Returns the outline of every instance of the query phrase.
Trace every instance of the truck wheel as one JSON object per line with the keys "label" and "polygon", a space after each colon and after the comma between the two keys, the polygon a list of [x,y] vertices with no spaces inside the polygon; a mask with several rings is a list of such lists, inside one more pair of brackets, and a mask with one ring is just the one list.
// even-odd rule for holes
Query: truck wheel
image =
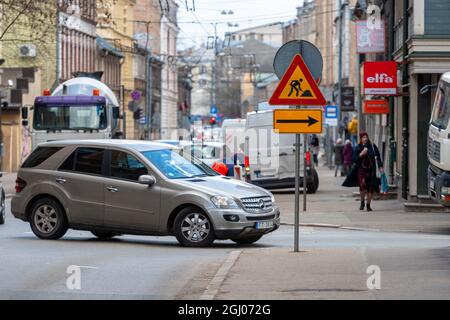
{"label": "truck wheel", "polygon": [[52,198],[44,198],[39,200],[33,205],[30,220],[31,229],[36,236],[42,239],[49,239],[53,240],[61,238],[68,231],[68,224],[66,216],[60,204]]}
{"label": "truck wheel", "polygon": [[92,234],[98,238],[101,239],[105,240],[110,239],[118,235],[114,233],[101,232],[91,231]]}
{"label": "truck wheel", "polygon": [[314,168],[313,173],[313,181],[311,184],[307,185],[307,193],[309,194],[315,194],[319,187],[319,179],[317,171]]}
{"label": "truck wheel", "polygon": [[252,244],[256,242],[262,238],[262,235],[256,235],[254,236],[239,238],[230,239],[234,242],[238,244],[244,245],[248,244]]}
{"label": "truck wheel", "polygon": [[3,193],[1,194],[0,205],[0,225],[1,225],[5,223],[6,213],[5,198],[5,194]]}
{"label": "truck wheel", "polygon": [[203,247],[211,244],[215,241],[214,229],[209,217],[197,207],[189,207],[180,211],[174,222],[174,232],[178,241],[182,246],[193,247]]}

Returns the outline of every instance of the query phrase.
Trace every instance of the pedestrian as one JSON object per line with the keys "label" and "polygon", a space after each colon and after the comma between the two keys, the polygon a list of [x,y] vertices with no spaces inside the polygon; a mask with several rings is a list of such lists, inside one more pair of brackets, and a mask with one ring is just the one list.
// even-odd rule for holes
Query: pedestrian
{"label": "pedestrian", "polygon": [[340,173],[342,177],[343,173],[343,151],[344,147],[342,143],[342,139],[340,137],[339,140],[338,138],[334,147],[334,155],[335,169],[335,173],[334,175],[336,178],[338,170],[340,169]]}
{"label": "pedestrian", "polygon": [[[383,163],[381,159],[379,151],[376,145],[370,142],[367,132],[361,132],[359,136],[360,138],[359,143],[356,147],[353,154],[353,164],[354,164],[350,173],[344,181],[343,186],[350,187],[359,186],[361,199],[360,210],[364,210],[365,206],[366,206],[368,212],[372,211],[371,204],[374,192],[379,192],[381,182],[379,177],[377,177],[378,173],[383,173]],[[367,206],[365,202],[367,196]]]}
{"label": "pedestrian", "polygon": [[343,158],[344,174],[347,175],[349,174],[350,170],[353,160],[353,148],[350,140],[346,140],[345,145],[343,149]]}
{"label": "pedestrian", "polygon": [[318,166],[318,162],[319,146],[319,139],[317,135],[315,134],[313,134],[310,143],[310,145],[313,156],[313,160],[315,165]]}
{"label": "pedestrian", "polygon": [[350,122],[349,121],[348,128],[348,132],[350,135],[353,147],[355,147],[357,143],[358,127],[358,120],[356,115],[355,114]]}

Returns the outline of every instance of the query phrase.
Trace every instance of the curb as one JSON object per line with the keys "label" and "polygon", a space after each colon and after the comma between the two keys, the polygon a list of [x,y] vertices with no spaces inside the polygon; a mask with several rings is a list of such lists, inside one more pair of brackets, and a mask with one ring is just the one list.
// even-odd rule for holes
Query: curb
{"label": "curb", "polygon": [[206,289],[200,297],[199,300],[213,300],[219,291],[221,286],[242,252],[241,250],[237,251],[232,251],[224,262],[208,285]]}
{"label": "curb", "polygon": [[[436,234],[442,234],[439,232],[428,231],[416,230],[405,230],[399,229],[387,230],[371,228],[359,227],[355,227],[339,225],[328,224],[316,223],[300,223],[299,226],[304,227],[308,227],[327,228],[347,230],[356,231],[380,232],[385,232],[408,233],[413,233]],[[294,224],[290,223],[281,223],[281,225],[290,226],[294,226]]]}
{"label": "curb", "polygon": [[[333,228],[337,229],[339,228],[343,228],[343,226],[341,225],[330,224],[316,223],[300,223],[299,226],[304,227],[318,227],[329,228]],[[294,224],[292,223],[281,223],[281,225],[290,226],[294,226]]]}

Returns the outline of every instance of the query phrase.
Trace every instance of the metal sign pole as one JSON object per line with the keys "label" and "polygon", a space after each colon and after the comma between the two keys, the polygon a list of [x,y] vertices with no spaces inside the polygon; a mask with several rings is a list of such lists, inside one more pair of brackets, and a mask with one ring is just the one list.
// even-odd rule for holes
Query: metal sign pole
{"label": "metal sign pole", "polygon": [[307,149],[307,145],[308,135],[306,134],[304,134],[304,157],[303,176],[303,209],[304,213],[306,211],[307,197],[307,166],[306,159]]}
{"label": "metal sign pole", "polygon": [[296,134],[295,145],[295,211],[294,234],[294,252],[299,252],[299,206],[300,196],[299,192],[300,182],[300,146],[301,148],[300,139],[300,134]]}

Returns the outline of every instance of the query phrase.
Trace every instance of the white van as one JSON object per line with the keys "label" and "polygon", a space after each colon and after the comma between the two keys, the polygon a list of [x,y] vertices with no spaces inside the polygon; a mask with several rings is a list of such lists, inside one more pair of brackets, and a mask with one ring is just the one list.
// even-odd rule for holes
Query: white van
{"label": "white van", "polygon": [[[246,136],[245,159],[247,178],[248,182],[270,189],[283,188],[295,188],[295,134],[278,134],[273,131],[273,110],[267,110],[258,112],[251,112],[247,114],[246,129]],[[306,185],[308,193],[315,193],[319,186],[319,179],[318,174],[313,165],[309,151],[307,152],[307,174]],[[300,185],[303,186],[303,155],[301,158]]]}

